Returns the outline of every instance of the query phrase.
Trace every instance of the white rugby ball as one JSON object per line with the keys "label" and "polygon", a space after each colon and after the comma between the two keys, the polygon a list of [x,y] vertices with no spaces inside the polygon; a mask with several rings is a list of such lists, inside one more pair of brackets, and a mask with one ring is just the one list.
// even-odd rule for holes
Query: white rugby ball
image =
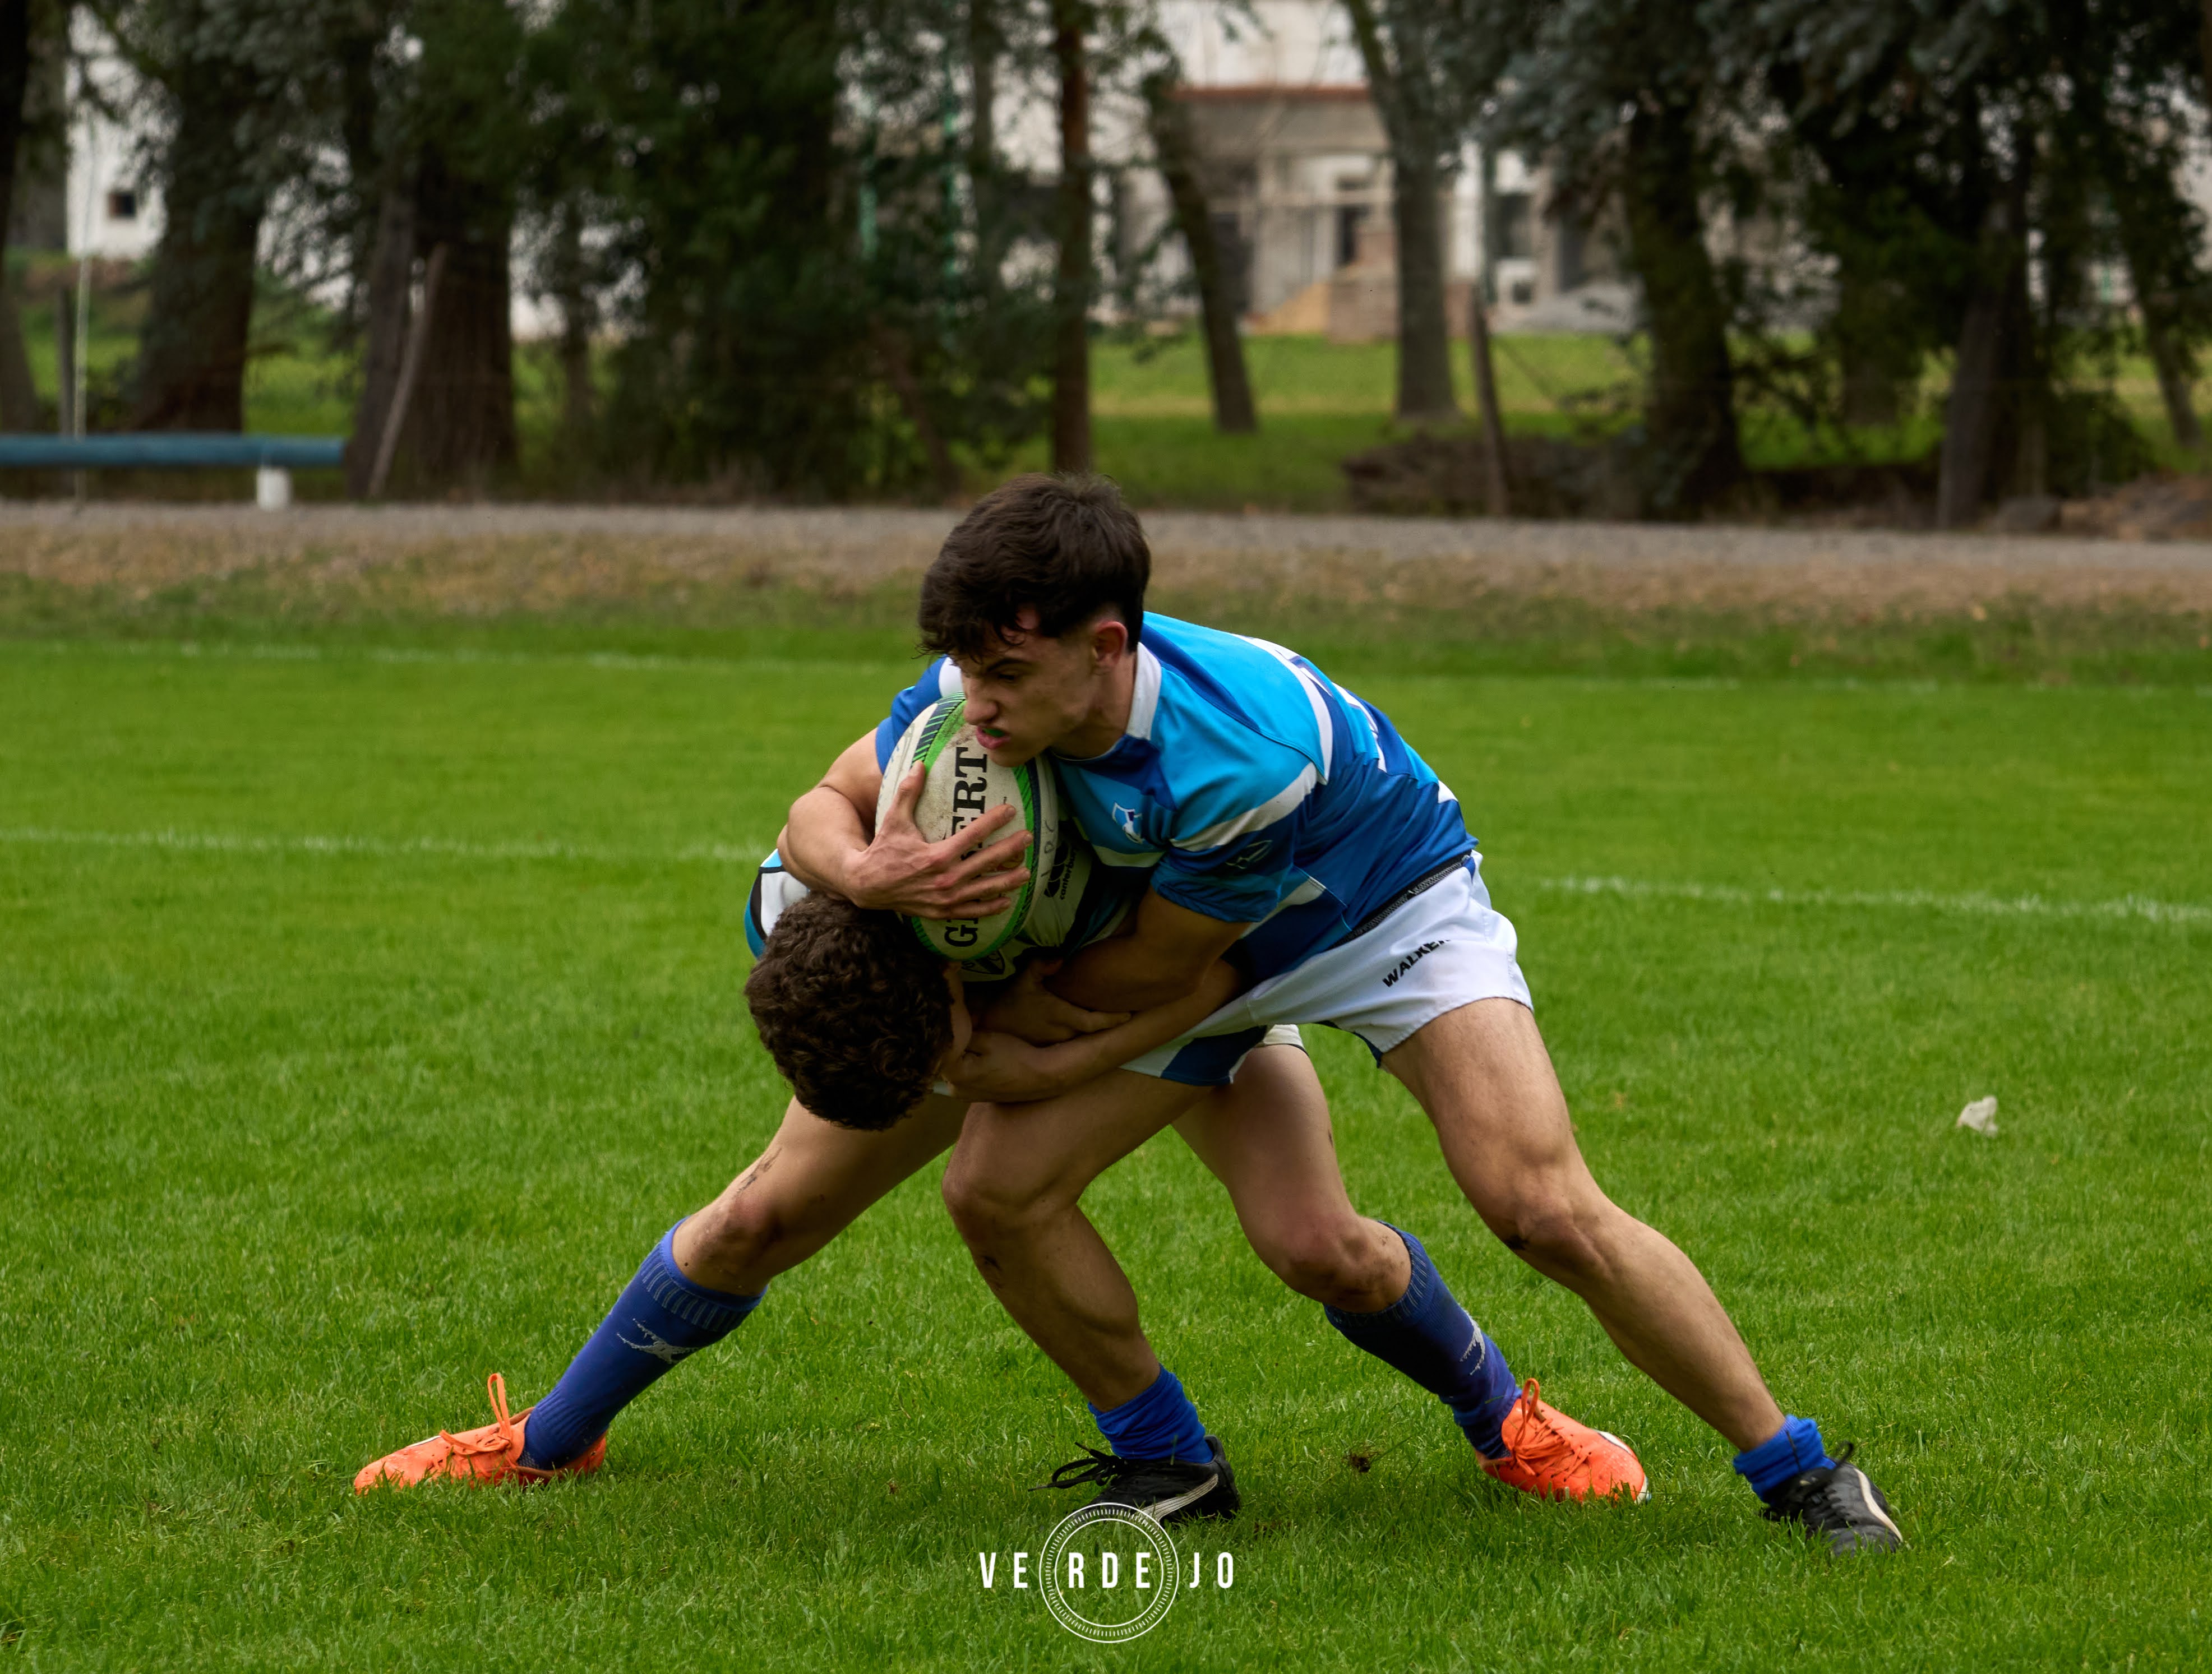
{"label": "white rugby ball", "polygon": [[935,842],[957,834],[1000,804],[1013,804],[1018,816],[988,834],[990,843],[1024,831],[1030,835],[1030,876],[1006,911],[981,919],[937,920],[910,917],[908,920],[924,943],[946,959],[977,966],[975,977],[1011,975],[1011,960],[1022,945],[1058,945],[1073,918],[1088,870],[1083,844],[1063,839],[1058,784],[1050,763],[1041,758],[1012,768],[993,762],[966,715],[964,697],[940,699],[910,724],[885,765],[878,810],[878,826],[887,815],[906,776],[918,765],[927,772],[914,816],[922,837]]}

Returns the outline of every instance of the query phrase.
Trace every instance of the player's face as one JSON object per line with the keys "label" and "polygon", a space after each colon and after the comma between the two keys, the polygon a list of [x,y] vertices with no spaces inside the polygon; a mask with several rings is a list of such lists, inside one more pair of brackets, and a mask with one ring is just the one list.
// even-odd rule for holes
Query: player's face
{"label": "player's face", "polygon": [[[969,719],[993,761],[1005,766],[1020,766],[1051,746],[1085,729],[1101,701],[1103,662],[1096,624],[1056,639],[1030,632],[1011,642],[998,640],[981,657],[958,659]],[[1018,619],[1024,626],[1036,622],[1036,613],[1025,609]]]}

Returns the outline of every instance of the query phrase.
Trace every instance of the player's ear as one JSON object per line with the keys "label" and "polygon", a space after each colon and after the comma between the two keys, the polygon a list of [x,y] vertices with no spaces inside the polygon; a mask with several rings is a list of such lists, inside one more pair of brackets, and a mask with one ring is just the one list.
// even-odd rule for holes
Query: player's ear
{"label": "player's ear", "polygon": [[1107,666],[1127,653],[1129,646],[1129,631],[1127,624],[1111,614],[1103,616],[1093,623],[1091,631],[1091,646],[1096,666]]}

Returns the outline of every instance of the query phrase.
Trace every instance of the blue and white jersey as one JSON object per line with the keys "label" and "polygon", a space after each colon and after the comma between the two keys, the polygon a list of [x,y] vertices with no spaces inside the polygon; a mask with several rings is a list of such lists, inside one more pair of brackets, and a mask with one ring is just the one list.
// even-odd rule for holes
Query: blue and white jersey
{"label": "blue and white jersey", "polygon": [[[1081,760],[1054,755],[1066,804],[1105,866],[1149,872],[1151,887],[1170,902],[1214,919],[1251,925],[1239,948],[1255,980],[1285,972],[1337,942],[1414,883],[1466,855],[1474,846],[1456,799],[1382,714],[1292,652],[1267,642],[1148,613],[1139,646],[1131,713],[1123,737],[1105,755]],[[880,762],[921,707],[962,689],[957,668],[941,658],[899,698],[876,735]]]}

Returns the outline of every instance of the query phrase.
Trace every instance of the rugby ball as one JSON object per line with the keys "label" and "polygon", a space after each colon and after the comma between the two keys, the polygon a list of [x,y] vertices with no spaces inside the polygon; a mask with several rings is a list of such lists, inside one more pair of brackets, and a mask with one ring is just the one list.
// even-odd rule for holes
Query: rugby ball
{"label": "rugby ball", "polygon": [[919,939],[943,957],[973,967],[978,979],[1012,974],[1012,961],[1030,945],[1057,945],[1071,925],[1088,871],[1086,847],[1073,832],[1063,833],[1058,782],[1049,761],[1040,758],[1015,767],[993,762],[966,715],[964,697],[943,698],[910,723],[885,765],[878,809],[879,826],[894,804],[900,785],[917,765],[927,773],[914,815],[918,830],[932,842],[957,835],[994,808],[1011,803],[1018,817],[988,834],[993,843],[1021,831],[1030,835],[1030,876],[1006,910],[986,918],[945,920],[908,919]]}

